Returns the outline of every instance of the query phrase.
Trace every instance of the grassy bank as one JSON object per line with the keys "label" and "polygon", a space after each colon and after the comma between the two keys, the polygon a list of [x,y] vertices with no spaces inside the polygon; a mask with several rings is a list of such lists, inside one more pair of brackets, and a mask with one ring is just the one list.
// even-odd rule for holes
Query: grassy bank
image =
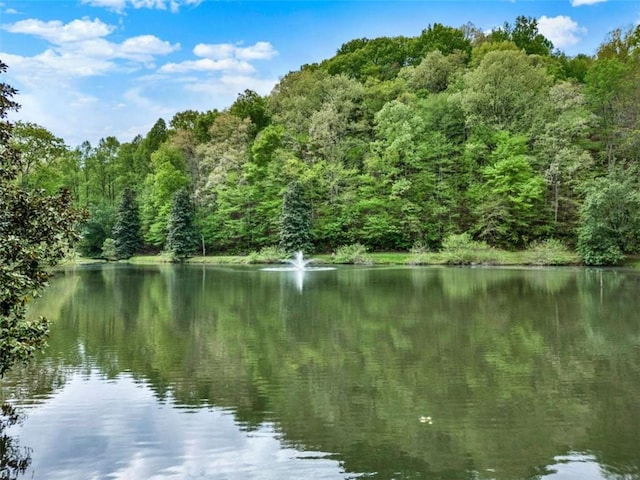
{"label": "grassy bank", "polygon": [[[555,257],[543,258],[533,255],[529,251],[514,252],[493,250],[489,252],[463,252],[454,255],[444,252],[428,252],[424,253],[394,252],[366,253],[348,258],[342,257],[335,254],[328,254],[308,255],[314,259],[314,264],[334,265],[345,264],[376,265],[484,265],[488,266],[545,265],[580,265],[580,258],[574,254],[569,254],[561,258]],[[231,265],[270,264],[283,263],[287,256],[262,258],[255,254],[246,256],[195,256],[185,261],[190,264]],[[120,262],[139,265],[172,263],[169,255],[157,254],[159,255],[140,255]],[[67,265],[93,263],[103,263],[103,260],[96,260],[80,258],[64,263]]]}
{"label": "grassy bank", "polygon": [[[466,237],[462,236],[446,244],[441,251],[435,252],[426,251],[410,252],[381,252],[369,253],[363,245],[356,244],[338,248],[336,252],[329,254],[309,254],[306,258],[314,258],[314,264],[334,265],[345,264],[368,265],[473,265],[496,266],[573,266],[582,264],[580,256],[560,244],[552,241],[536,244],[526,250],[518,251],[509,251],[492,248],[482,243],[471,241]],[[266,248],[258,252],[253,252],[248,255],[227,255],[195,256],[188,259],[185,263],[194,264],[227,265],[272,264],[283,263],[289,256],[276,248]],[[171,263],[171,257],[165,253],[156,255],[139,255],[120,262],[132,264],[158,264]],[[66,260],[64,266],[103,262],[105,261],[81,258]],[[628,256],[623,266],[635,268],[640,268],[640,256]]]}

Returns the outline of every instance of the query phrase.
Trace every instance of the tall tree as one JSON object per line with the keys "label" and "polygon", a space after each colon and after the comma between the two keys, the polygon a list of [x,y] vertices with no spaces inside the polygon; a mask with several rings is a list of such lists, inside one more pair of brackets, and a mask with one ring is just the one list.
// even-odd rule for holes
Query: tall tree
{"label": "tall tree", "polygon": [[193,206],[187,189],[180,189],[173,197],[172,207],[167,227],[167,239],[166,248],[171,253],[172,261],[181,262],[193,255],[197,248],[198,242],[198,232],[195,223],[195,215]]}
{"label": "tall tree", "polygon": [[624,257],[624,253],[637,253],[640,249],[640,197],[637,175],[626,175],[621,170],[612,172],[609,176],[597,179],[589,185],[586,198],[581,210],[580,224],[578,234],[578,250],[587,265],[607,265],[619,263]]}
{"label": "tall tree", "polygon": [[508,130],[514,133],[528,133],[537,117],[537,112],[541,105],[546,105],[551,79],[544,68],[533,64],[528,56],[521,51],[505,50],[503,51],[490,51],[482,59],[478,67],[465,74],[464,79],[465,88],[460,94],[462,107],[465,112],[468,127],[488,127],[496,130]]}
{"label": "tall tree", "polygon": [[141,228],[138,205],[135,196],[135,192],[130,188],[126,188],[123,193],[116,215],[116,222],[113,231],[113,238],[115,242],[115,251],[117,258],[126,259],[131,257],[142,248],[143,243],[141,235]]}
{"label": "tall tree", "polygon": [[241,119],[249,118],[252,124],[251,133],[252,137],[268,125],[270,120],[267,111],[267,99],[247,88],[244,92],[239,94],[236,100],[229,109],[229,113]]}
{"label": "tall tree", "polygon": [[304,189],[300,183],[296,182],[290,184],[284,195],[280,220],[280,245],[286,252],[290,253],[298,251],[308,252],[313,251],[313,242],[311,226],[311,209],[310,205],[305,197]]}
{"label": "tall tree", "polygon": [[506,40],[511,41],[528,54],[532,54],[548,56],[553,52],[553,43],[541,34],[539,33],[537,19],[530,17],[518,16],[513,26],[505,21],[504,26],[493,31],[489,36],[490,41],[496,41],[498,42]]}
{"label": "tall tree", "polygon": [[[51,274],[49,269],[62,258],[72,242],[77,238],[75,228],[80,215],[71,206],[72,199],[66,190],[55,196],[46,196],[38,192],[27,192],[18,182],[20,159],[18,153],[11,143],[13,125],[5,120],[9,111],[16,110],[20,107],[13,99],[17,92],[14,88],[2,82],[0,88],[0,287],[0,377],[15,363],[25,361],[37,350],[45,345],[48,326],[44,318],[26,319],[27,302],[45,286]],[[0,61],[0,73],[4,73],[8,67]]]}
{"label": "tall tree", "polygon": [[479,201],[477,209],[478,219],[477,230],[480,237],[495,245],[510,248],[516,247],[522,248],[545,232],[548,220],[544,206],[544,196],[545,186],[543,177],[535,173],[531,165],[532,159],[527,154],[527,138],[522,136],[512,136],[506,132],[500,132],[497,136],[497,146],[491,157],[494,163],[483,168],[482,172],[485,182],[477,186],[476,194]]}
{"label": "tall tree", "polygon": [[20,180],[22,184],[31,188],[44,188],[48,190],[56,190],[55,179],[60,173],[60,168],[55,163],[67,150],[62,139],[55,136],[45,128],[34,123],[17,121],[15,125],[12,137],[12,143],[20,155]]}

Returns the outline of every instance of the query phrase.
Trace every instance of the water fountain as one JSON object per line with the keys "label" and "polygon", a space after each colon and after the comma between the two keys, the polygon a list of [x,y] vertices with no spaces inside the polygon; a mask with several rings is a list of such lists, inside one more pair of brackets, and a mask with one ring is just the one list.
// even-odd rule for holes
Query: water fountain
{"label": "water fountain", "polygon": [[308,264],[314,261],[313,259],[309,259],[305,260],[302,251],[297,251],[294,255],[293,259],[285,260],[289,263],[297,270],[304,270]]}
{"label": "water fountain", "polygon": [[305,259],[302,251],[297,251],[292,258],[285,261],[287,263],[291,266],[279,267],[267,267],[262,269],[263,271],[280,272],[295,272],[295,279],[298,290],[302,291],[305,273],[312,271],[322,271],[335,270],[335,267],[309,267],[308,265],[314,261],[314,259]]}

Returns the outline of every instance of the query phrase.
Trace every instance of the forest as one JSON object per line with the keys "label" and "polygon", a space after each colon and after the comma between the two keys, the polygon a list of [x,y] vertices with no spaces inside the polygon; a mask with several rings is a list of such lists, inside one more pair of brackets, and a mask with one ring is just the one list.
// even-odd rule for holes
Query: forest
{"label": "forest", "polygon": [[344,245],[362,244],[370,251],[438,251],[450,236],[464,234],[472,240],[506,250],[523,250],[538,242],[557,242],[577,252],[586,265],[618,264],[626,255],[640,253],[640,26],[612,30],[594,55],[566,56],[538,31],[536,19],[521,16],[486,34],[470,24],[458,28],[432,24],[415,37],[356,38],[340,46],[333,57],[285,74],[267,97],[245,89],[226,110],[178,111],[168,122],[159,118],[149,132],[125,143],[112,136],[72,148],[41,125],[17,121],[10,141],[21,157],[16,181],[28,190],[52,193],[67,188],[75,206],[88,211],[77,250],[86,257],[122,258],[170,250],[180,259],[193,254],[247,254],[270,246],[313,253],[331,252]]}

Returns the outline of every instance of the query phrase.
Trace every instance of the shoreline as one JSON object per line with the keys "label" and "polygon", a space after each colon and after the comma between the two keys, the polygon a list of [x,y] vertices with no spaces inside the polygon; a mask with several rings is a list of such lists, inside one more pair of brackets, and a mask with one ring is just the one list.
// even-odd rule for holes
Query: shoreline
{"label": "shoreline", "polygon": [[[394,252],[368,253],[365,258],[354,261],[336,261],[335,255],[328,254],[310,255],[316,265],[324,265],[419,266],[471,266],[496,267],[503,266],[540,267],[545,266],[568,267],[593,267],[584,265],[575,253],[563,259],[545,258],[531,258],[530,252],[526,251],[511,252],[497,251],[489,258],[484,254],[470,257],[458,262],[452,261],[439,252],[420,253]],[[173,263],[168,255],[158,254],[156,255],[137,255],[125,260],[110,261],[80,257],[65,260],[58,265],[62,268],[67,267],[98,264],[117,263],[136,265],[168,264]],[[190,257],[183,263],[190,264],[223,265],[262,265],[284,263],[284,259],[279,262],[272,259],[258,260],[248,255],[212,255]],[[595,268],[609,268],[613,267],[640,268],[640,256],[635,255],[626,257],[622,264],[598,267]]]}

